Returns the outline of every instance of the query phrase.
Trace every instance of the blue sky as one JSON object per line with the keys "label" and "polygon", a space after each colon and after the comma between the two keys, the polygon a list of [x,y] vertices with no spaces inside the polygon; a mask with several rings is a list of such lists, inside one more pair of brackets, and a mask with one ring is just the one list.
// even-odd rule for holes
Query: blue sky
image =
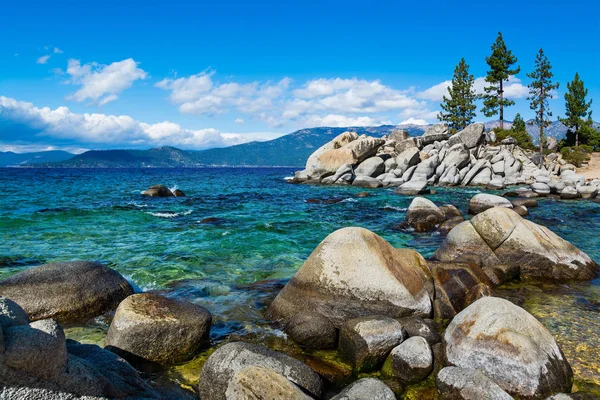
{"label": "blue sky", "polygon": [[10,3],[4,5],[0,14],[0,119],[0,150],[22,151],[59,148],[75,151],[94,148],[146,148],[162,145],[198,149],[272,138],[301,128],[319,126],[377,125],[382,123],[435,122],[440,100],[457,62],[464,56],[476,78],[484,77],[487,66],[484,62],[498,31],[502,31],[507,45],[519,59],[521,73],[511,80],[508,92],[518,104],[504,112],[508,120],[518,111],[526,118],[532,117],[526,97],[529,80],[524,73],[531,71],[537,50],[542,46],[553,66],[556,80],[561,83],[556,100],[550,101],[555,117],[564,113],[564,89],[577,70],[588,87],[596,120],[600,119],[600,5],[593,1],[549,1],[468,2],[464,1],[393,2],[373,1],[312,1],[294,2],[270,1],[168,2],[106,1],[89,5],[79,1]]}

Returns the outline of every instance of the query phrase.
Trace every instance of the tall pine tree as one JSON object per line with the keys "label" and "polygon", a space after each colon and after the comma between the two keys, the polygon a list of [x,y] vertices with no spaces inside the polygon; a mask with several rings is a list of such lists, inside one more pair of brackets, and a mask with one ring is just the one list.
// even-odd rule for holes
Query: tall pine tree
{"label": "tall pine tree", "polygon": [[548,120],[552,115],[548,103],[548,99],[552,97],[552,91],[559,87],[559,83],[552,83],[553,74],[551,70],[551,65],[541,48],[536,57],[535,64],[535,68],[533,72],[526,74],[533,81],[528,85],[529,91],[530,108],[536,113],[535,121],[539,128],[539,151],[543,156],[544,136],[544,128],[552,123]]}
{"label": "tall pine tree", "polygon": [[504,82],[508,80],[510,76],[518,74],[521,71],[519,66],[513,69],[510,68],[517,62],[517,58],[513,55],[511,50],[508,50],[501,34],[499,31],[496,41],[491,47],[492,52],[491,56],[486,57],[486,62],[490,68],[485,79],[489,86],[484,87],[485,94],[482,95],[484,107],[482,109],[483,114],[487,117],[491,117],[499,113],[500,129],[504,129],[504,107],[513,106],[515,102],[504,97]]}
{"label": "tall pine tree", "polygon": [[448,123],[451,132],[456,132],[462,130],[471,123],[476,114],[475,112],[476,106],[474,102],[476,98],[475,90],[473,88],[474,80],[474,76],[469,73],[469,66],[463,57],[455,68],[451,86],[447,89],[450,97],[443,96],[443,101],[440,107],[445,111],[438,114],[438,119]]}
{"label": "tall pine tree", "polygon": [[526,124],[524,120],[521,116],[520,113],[517,113],[514,118],[511,129],[517,132],[526,132]]}
{"label": "tall pine tree", "polygon": [[562,123],[573,131],[575,135],[575,146],[579,146],[579,130],[586,122],[584,118],[591,118],[591,112],[590,107],[593,101],[586,102],[586,97],[588,93],[588,89],[585,89],[584,83],[580,78],[578,73],[576,73],[573,81],[567,84],[567,91],[564,96],[565,98],[566,118],[558,118]]}

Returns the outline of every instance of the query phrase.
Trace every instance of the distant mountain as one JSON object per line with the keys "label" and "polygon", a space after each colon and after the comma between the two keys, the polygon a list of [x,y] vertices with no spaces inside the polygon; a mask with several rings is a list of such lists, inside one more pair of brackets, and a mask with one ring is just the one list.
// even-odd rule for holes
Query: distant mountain
{"label": "distant mountain", "polygon": [[44,152],[22,153],[22,154],[11,152],[0,152],[0,167],[15,166],[22,166],[41,163],[61,162],[72,158],[74,154],[63,151],[42,151]]}

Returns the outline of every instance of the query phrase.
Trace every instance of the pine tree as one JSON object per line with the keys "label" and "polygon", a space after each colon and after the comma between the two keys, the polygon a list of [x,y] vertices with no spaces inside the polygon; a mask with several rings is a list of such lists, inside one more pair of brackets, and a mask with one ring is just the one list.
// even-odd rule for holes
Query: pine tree
{"label": "pine tree", "polygon": [[519,66],[513,69],[510,68],[517,62],[517,58],[513,55],[511,50],[508,50],[501,34],[499,31],[496,41],[491,47],[492,52],[491,56],[486,57],[486,62],[490,68],[485,79],[489,86],[484,87],[485,94],[482,95],[484,107],[482,109],[483,114],[487,117],[491,117],[499,113],[500,129],[504,129],[504,107],[513,106],[515,102],[504,97],[504,82],[508,80],[510,76],[518,74],[521,71]]}
{"label": "pine tree", "polygon": [[476,96],[473,86],[474,82],[474,76],[469,73],[469,66],[463,57],[455,68],[451,86],[447,89],[450,97],[443,96],[443,101],[441,107],[445,113],[442,112],[438,114],[438,119],[448,123],[451,132],[456,132],[461,130],[470,124],[475,116],[476,105],[474,103]]}
{"label": "pine tree", "polygon": [[552,97],[552,91],[559,87],[559,83],[552,83],[553,74],[551,70],[551,65],[541,48],[536,57],[535,64],[535,68],[533,72],[526,74],[533,81],[528,85],[529,91],[530,108],[536,113],[535,121],[539,128],[539,144],[540,154],[543,154],[544,140],[544,128],[552,123],[548,120],[552,115],[548,103],[548,99]]}
{"label": "pine tree", "polygon": [[526,133],[526,124],[524,120],[520,115],[521,114],[517,113],[513,121],[512,126],[512,130],[516,131],[517,132],[521,132],[525,131]]}
{"label": "pine tree", "polygon": [[567,83],[567,91],[564,96],[565,98],[566,118],[558,118],[563,124],[571,129],[575,136],[575,146],[579,146],[579,130],[585,123],[585,117],[591,118],[591,112],[589,109],[593,101],[586,102],[586,97],[589,91],[584,87],[584,83],[576,72],[573,82]]}

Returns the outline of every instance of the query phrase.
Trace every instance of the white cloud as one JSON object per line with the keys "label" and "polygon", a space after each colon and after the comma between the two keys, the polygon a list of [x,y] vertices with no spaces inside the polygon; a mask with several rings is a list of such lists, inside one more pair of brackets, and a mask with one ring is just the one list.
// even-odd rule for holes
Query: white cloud
{"label": "white cloud", "polygon": [[37,65],[38,64],[46,64],[51,57],[51,55],[45,55],[40,57],[36,60]]}
{"label": "white cloud", "polygon": [[60,150],[75,154],[80,154],[84,152],[90,149],[76,146],[55,146],[43,144],[37,144],[33,143],[25,144],[19,144],[0,142],[0,151],[6,152],[23,153],[39,152],[56,150]]}
{"label": "white cloud", "polygon": [[408,118],[408,119],[403,121],[398,124],[401,125],[410,124],[417,125],[428,125],[428,122],[422,119]]}
{"label": "white cloud", "polygon": [[278,133],[262,132],[245,134],[233,133],[224,133],[212,128],[196,130],[186,129],[175,123],[167,121],[151,124],[138,121],[126,115],[120,116],[101,114],[79,114],[71,112],[67,107],[59,107],[53,110],[47,107],[39,108],[30,103],[0,96],[0,120],[25,126],[33,132],[30,137],[30,141],[40,141],[41,137],[48,137],[56,140],[72,142],[83,144],[96,144],[143,147],[169,145],[197,149],[228,146],[258,140],[269,140],[282,135]]}
{"label": "white cloud", "polygon": [[[510,99],[525,98],[528,94],[528,87],[522,84],[520,79],[514,76],[510,76],[507,82],[504,83],[503,88],[505,97]],[[444,95],[448,96],[447,88],[451,86],[451,81],[447,80],[431,87],[423,91],[416,93],[417,98],[441,102]],[[474,80],[473,86],[477,94],[485,94],[484,87],[488,85],[484,77],[479,77]]]}
{"label": "white cloud", "polygon": [[92,103],[102,105],[117,99],[119,94],[124,90],[130,88],[135,80],[146,79],[147,73],[138,67],[139,63],[130,58],[107,65],[102,65],[95,63],[81,64],[80,60],[69,59],[66,72],[71,78],[67,82],[72,84],[81,86],[81,88],[74,93],[68,96],[67,99],[82,102],[88,100]]}
{"label": "white cloud", "polygon": [[234,122],[238,124],[244,124],[244,119],[240,118],[236,118]]}
{"label": "white cloud", "polygon": [[323,117],[316,115],[312,115],[306,116],[303,120],[304,126],[308,128],[321,126],[330,127],[362,126],[378,126],[386,124],[392,124],[391,121],[384,120],[367,116],[352,117],[336,114],[329,114]]}
{"label": "white cloud", "polygon": [[63,52],[62,50],[56,47],[54,47],[53,52],[55,54],[62,54]]}

